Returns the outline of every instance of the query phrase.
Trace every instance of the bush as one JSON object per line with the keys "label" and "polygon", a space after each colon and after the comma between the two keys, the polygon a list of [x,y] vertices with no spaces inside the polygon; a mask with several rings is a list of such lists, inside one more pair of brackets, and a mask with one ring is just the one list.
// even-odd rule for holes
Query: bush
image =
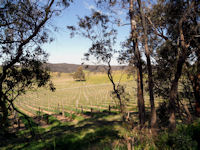
{"label": "bush", "polygon": [[158,148],[158,149],[167,150],[173,149],[180,150],[196,150],[200,149],[200,121],[199,121],[189,125],[179,125],[176,130],[175,132],[171,133],[166,132],[162,132],[155,143]]}
{"label": "bush", "polygon": [[79,67],[75,73],[73,75],[74,80],[83,81],[85,81],[85,73],[83,71],[82,67]]}

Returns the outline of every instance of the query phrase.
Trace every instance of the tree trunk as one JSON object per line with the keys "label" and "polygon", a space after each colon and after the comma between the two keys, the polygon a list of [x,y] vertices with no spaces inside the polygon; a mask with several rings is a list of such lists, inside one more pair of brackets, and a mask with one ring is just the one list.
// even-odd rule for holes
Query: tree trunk
{"label": "tree trunk", "polygon": [[138,85],[137,92],[138,102],[139,116],[140,124],[143,125],[144,125],[145,121],[145,107],[144,103],[143,90],[143,80],[142,71],[141,71],[142,69],[141,64],[137,70],[137,87]]}
{"label": "tree trunk", "polygon": [[185,61],[185,58],[183,57],[181,57],[178,59],[177,66],[174,80],[172,82],[170,93],[169,109],[170,116],[169,119],[169,123],[170,123],[169,127],[172,131],[173,130],[176,128],[176,122],[175,113],[176,103],[175,103],[177,99],[178,93],[178,82],[181,76],[182,72],[183,65]]}
{"label": "tree trunk", "polygon": [[140,14],[142,22],[143,29],[144,33],[144,39],[145,49],[145,53],[147,61],[148,77],[148,82],[149,92],[151,108],[151,127],[154,128],[156,124],[156,118],[157,118],[155,106],[154,101],[153,87],[152,70],[151,61],[149,49],[148,45],[147,28],[146,24],[145,17],[142,7],[141,2],[141,0],[137,0],[139,6]]}
{"label": "tree trunk", "polygon": [[2,95],[0,98],[0,109],[2,112],[2,117],[0,121],[0,128],[4,130],[5,128],[8,116],[8,109],[7,109],[5,101],[2,100]]}
{"label": "tree trunk", "polygon": [[195,106],[196,116],[198,116],[199,118],[200,114],[200,104],[199,100],[197,101],[196,99],[195,104]]}
{"label": "tree trunk", "polygon": [[192,116],[186,104],[183,104],[183,106],[187,116],[187,123],[191,123],[192,121]]}
{"label": "tree trunk", "polygon": [[125,114],[124,110],[125,112],[124,108],[125,110],[121,97],[121,95],[120,95],[115,83],[113,79],[113,77],[111,72],[111,68],[110,61],[112,60],[110,60],[106,63],[108,63],[108,66],[107,75],[109,79],[112,84],[114,93],[116,94],[118,101],[119,99],[120,113],[121,113],[123,117],[121,118],[124,118],[124,112]]}
{"label": "tree trunk", "polygon": [[180,19],[178,28],[179,32],[179,33],[181,48],[180,48],[178,44],[177,46],[183,51],[179,52],[178,51],[178,56],[176,69],[175,76],[174,80],[172,81],[170,93],[170,97],[169,106],[170,114],[169,121],[170,123],[169,128],[172,130],[174,130],[176,127],[175,108],[175,102],[177,98],[178,92],[178,82],[180,78],[182,73],[182,69],[186,59],[187,59],[187,52],[189,45],[190,44],[187,44],[184,37],[183,28],[183,23],[185,20],[188,13],[189,15],[190,11],[194,5],[194,1],[193,1],[188,8],[181,19]]}
{"label": "tree trunk", "polygon": [[[197,68],[197,72],[190,71],[187,72],[188,78],[190,81],[192,85],[192,89],[194,94],[195,100],[195,112],[197,116],[200,116],[200,68],[199,70],[200,62],[200,55],[197,61],[197,64],[193,64],[196,65],[192,67]],[[193,109],[191,99],[190,102],[190,106],[192,109],[192,111],[194,111]]]}
{"label": "tree trunk", "polygon": [[195,98],[195,107],[196,115],[199,116],[200,116],[200,73],[196,72],[198,73],[194,76],[193,75],[193,80],[191,80],[193,85],[193,89]]}
{"label": "tree trunk", "polygon": [[192,85],[194,85],[193,88],[196,101],[195,100],[195,105],[196,115],[199,116],[200,116],[200,54],[198,50],[197,52],[197,58],[198,56],[197,63],[197,67],[196,65],[197,68],[196,79],[194,84]]}
{"label": "tree trunk", "polygon": [[143,79],[142,68],[142,64],[140,52],[138,48],[137,34],[136,29],[136,23],[134,19],[133,2],[133,0],[130,0],[129,3],[129,11],[131,26],[131,38],[133,46],[133,52],[136,58],[137,75],[137,97],[138,101],[139,117],[140,125],[144,125],[145,121],[145,107],[144,103],[143,88]]}

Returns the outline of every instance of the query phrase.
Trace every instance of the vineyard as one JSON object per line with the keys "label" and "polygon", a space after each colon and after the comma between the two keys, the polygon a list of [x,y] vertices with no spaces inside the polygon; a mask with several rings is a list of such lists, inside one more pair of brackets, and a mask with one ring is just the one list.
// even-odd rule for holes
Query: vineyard
{"label": "vineyard", "polygon": [[[57,76],[56,73],[52,73],[52,80],[56,88],[55,93],[46,88],[41,88],[34,90],[29,90],[26,94],[19,97],[15,104],[19,109],[28,115],[31,116],[37,115],[38,112],[49,114],[59,113],[66,112],[81,112],[96,111],[100,112],[105,111],[111,111],[115,112],[118,111],[117,101],[111,97],[112,86],[107,79],[106,74],[99,73],[99,74],[90,73],[85,82],[75,82],[70,75],[63,72],[61,76]],[[120,75],[123,73],[117,72],[114,75],[116,82],[120,81],[122,85],[126,87],[126,91],[130,96],[130,100],[126,103],[126,107],[128,111],[132,111],[137,109],[136,104],[136,93],[135,89],[136,85],[135,81],[132,77],[128,79],[126,74],[124,75]],[[146,102],[147,107],[149,106],[149,102]]]}

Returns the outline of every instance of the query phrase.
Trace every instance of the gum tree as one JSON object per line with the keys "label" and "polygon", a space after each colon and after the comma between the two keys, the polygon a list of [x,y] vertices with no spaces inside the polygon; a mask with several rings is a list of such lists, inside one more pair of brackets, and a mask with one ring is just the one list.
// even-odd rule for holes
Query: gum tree
{"label": "gum tree", "polygon": [[[136,4],[134,0],[124,0],[120,1],[116,0],[97,0],[97,5],[102,11],[106,11],[113,15],[109,16],[114,16],[112,20],[112,21],[120,27],[121,26],[128,25],[130,29],[130,33],[129,37],[123,44],[123,49],[118,60],[123,63],[123,62],[127,62],[130,65],[134,65],[136,69],[137,75],[137,99],[138,107],[139,121],[141,126],[143,126],[145,122],[145,109],[144,94],[143,73],[143,62],[140,48],[139,43],[140,45],[140,41],[139,39],[140,35],[138,27],[138,25],[140,21],[138,18],[138,13]],[[119,16],[118,11],[121,11],[127,13],[121,19]]]}
{"label": "gum tree", "polygon": [[[156,81],[158,84],[156,88],[161,93],[157,95],[164,95],[168,103],[168,108],[169,120],[169,129],[174,130],[176,126],[176,119],[177,113],[180,109],[179,104],[180,102],[178,88],[179,90],[179,84],[182,77],[184,67],[187,63],[191,64],[198,60],[198,56],[197,54],[191,62],[191,58],[195,53],[199,51],[198,40],[199,40],[198,36],[199,32],[198,26],[199,14],[199,1],[194,0],[190,0],[186,1],[185,0],[173,1],[164,1],[160,0],[153,5],[148,17],[147,18],[153,32],[151,32],[162,40],[158,40],[156,56],[162,56],[156,60],[156,68],[160,69],[158,70],[157,74],[162,74],[166,76],[160,76],[158,81]],[[162,85],[159,87],[158,85]]]}
{"label": "gum tree", "polygon": [[77,34],[87,38],[88,39],[92,42],[90,47],[88,51],[85,55],[86,60],[88,60],[92,58],[94,58],[97,62],[105,64],[105,70],[107,71],[107,75],[109,79],[112,84],[112,95],[117,101],[118,102],[120,111],[122,115],[122,118],[125,122],[125,103],[128,99],[128,95],[125,91],[124,87],[120,85],[115,83],[112,73],[111,61],[113,57],[113,56],[116,52],[114,46],[116,43],[116,39],[117,31],[115,30],[114,25],[109,19],[108,15],[103,14],[103,13],[98,11],[92,10],[92,11],[91,15],[86,16],[82,18],[79,18],[78,25],[79,26],[68,26],[68,29],[70,29],[72,35]]}
{"label": "gum tree", "polygon": [[27,89],[35,87],[40,87],[49,84],[51,89],[55,89],[50,81],[50,76],[47,68],[44,68],[43,65],[47,60],[47,53],[41,48],[42,44],[47,43],[52,41],[52,37],[48,34],[50,29],[47,26],[48,21],[54,16],[59,14],[63,8],[69,5],[69,1],[60,1],[48,0],[44,1],[34,0],[33,1],[27,0],[4,0],[0,2],[0,57],[1,66],[0,75],[0,128],[5,129],[7,121],[9,110],[13,109],[19,112],[15,107],[14,100],[20,95],[25,93]]}

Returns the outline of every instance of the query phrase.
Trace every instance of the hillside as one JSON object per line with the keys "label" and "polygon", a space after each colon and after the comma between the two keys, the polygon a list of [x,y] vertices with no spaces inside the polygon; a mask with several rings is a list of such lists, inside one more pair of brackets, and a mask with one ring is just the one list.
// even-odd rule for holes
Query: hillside
{"label": "hillside", "polygon": [[[47,66],[49,67],[50,71],[54,72],[58,72],[71,73],[76,71],[78,67],[82,66],[80,65],[74,64],[60,63],[56,64],[48,63]],[[83,65],[83,68],[86,70],[93,72],[104,72],[106,70],[106,66],[100,65]],[[126,68],[126,66],[112,66],[112,70],[121,70]]]}

